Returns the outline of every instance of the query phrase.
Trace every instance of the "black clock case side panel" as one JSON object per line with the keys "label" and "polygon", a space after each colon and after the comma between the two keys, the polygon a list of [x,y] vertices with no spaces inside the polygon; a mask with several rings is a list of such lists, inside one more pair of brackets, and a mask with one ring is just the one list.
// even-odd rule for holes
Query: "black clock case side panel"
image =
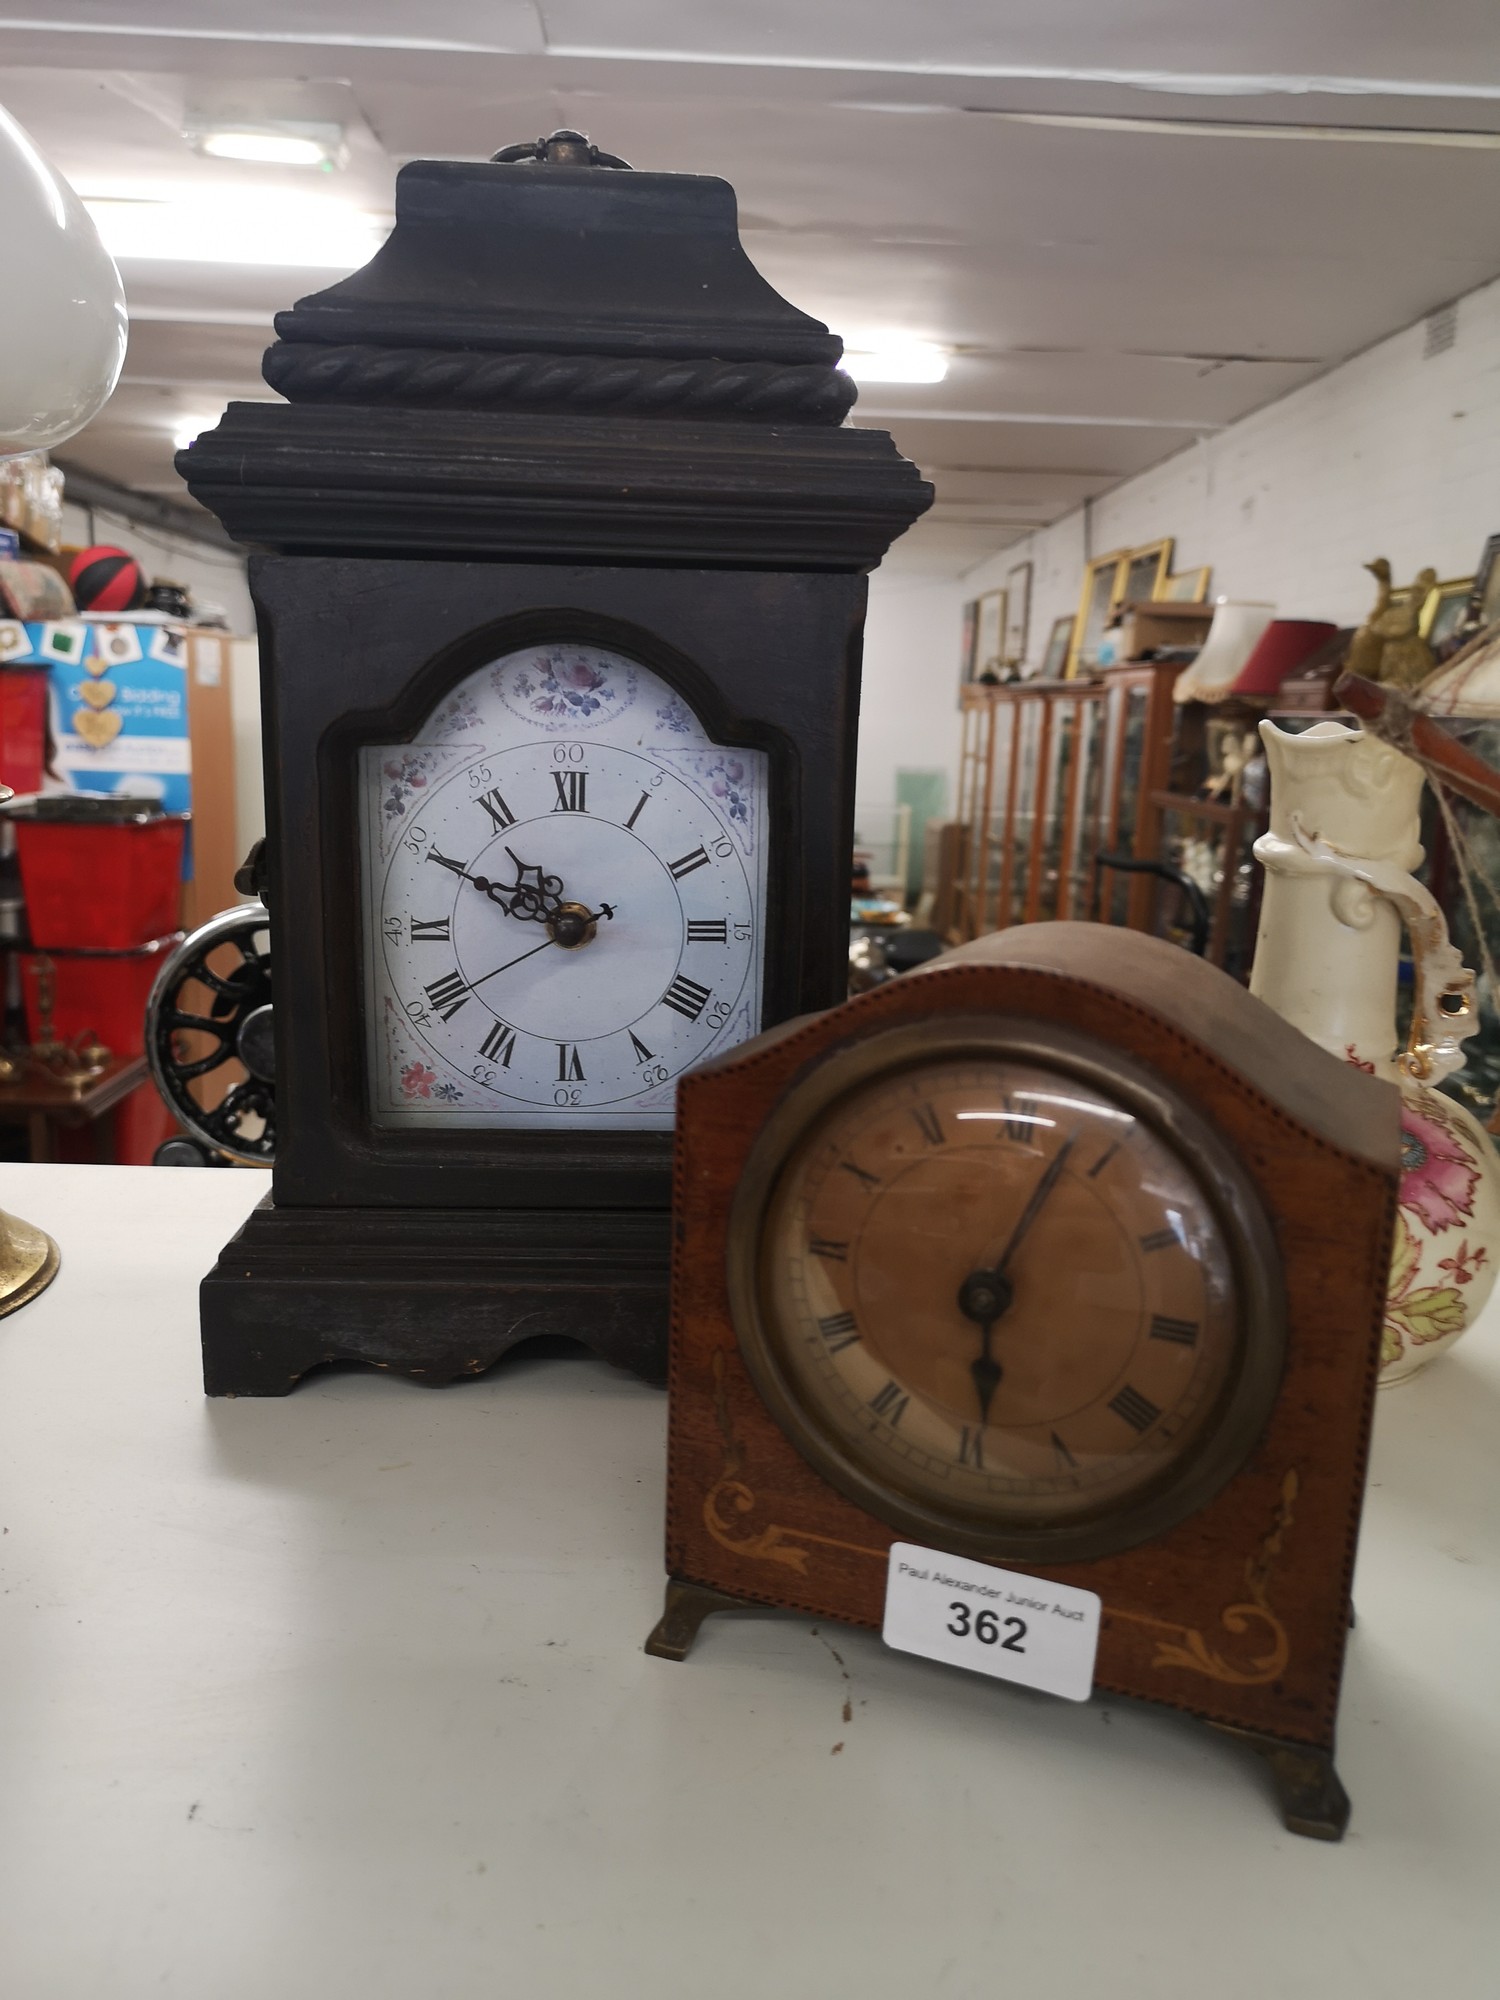
{"label": "black clock case side panel", "polygon": [[360,743],[403,741],[454,683],[490,659],[525,645],[566,637],[619,647],[676,687],[719,741],[768,751],[771,779],[763,1024],[836,1003],[846,991],[846,916],[865,577],[847,574],[609,568],[257,555],[250,580],[261,622],[270,903],[275,957],[279,1149],[272,1182],[275,1207],[666,1211],[670,1197],[670,1133],[413,1133],[374,1129],[368,1118],[356,763]]}

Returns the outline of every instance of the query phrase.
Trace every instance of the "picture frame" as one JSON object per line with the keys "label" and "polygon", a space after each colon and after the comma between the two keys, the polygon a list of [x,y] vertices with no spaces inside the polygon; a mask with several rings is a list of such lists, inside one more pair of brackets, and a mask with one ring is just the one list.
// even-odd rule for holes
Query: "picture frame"
{"label": "picture frame", "polygon": [[1006,664],[1005,643],[1007,611],[1007,592],[1002,588],[983,593],[976,601],[976,623],[973,678],[977,683],[992,683],[1003,679]]}
{"label": "picture frame", "polygon": [[975,676],[975,646],[977,634],[978,599],[969,601],[962,606],[960,649],[960,674],[959,678],[960,706],[962,705],[962,690],[973,683]]}
{"label": "picture frame", "polygon": [[1129,551],[1116,550],[1087,561],[1065,675],[1068,679],[1095,667],[1099,648],[1122,582]]}
{"label": "picture frame", "polygon": [[1118,586],[1118,603],[1151,602],[1159,596],[1170,569],[1175,543],[1174,538],[1168,537],[1127,551],[1124,570]]}
{"label": "picture frame", "polygon": [[1195,603],[1205,603],[1208,598],[1212,568],[1206,565],[1163,578],[1157,594],[1161,601]]}
{"label": "picture frame", "polygon": [[1500,621],[1500,532],[1489,536],[1485,543],[1475,574],[1464,623],[1475,630]]}
{"label": "picture frame", "polygon": [[1038,677],[1045,681],[1059,680],[1065,677],[1075,628],[1077,613],[1067,613],[1053,620]]}
{"label": "picture frame", "polygon": [[1419,632],[1436,654],[1455,637],[1467,619],[1470,601],[1474,593],[1477,578],[1467,577],[1438,582],[1429,593],[1423,605],[1419,623]]}
{"label": "picture frame", "polygon": [[1004,657],[1008,665],[1019,666],[1027,659],[1033,563],[1026,561],[1012,567],[1007,573]]}

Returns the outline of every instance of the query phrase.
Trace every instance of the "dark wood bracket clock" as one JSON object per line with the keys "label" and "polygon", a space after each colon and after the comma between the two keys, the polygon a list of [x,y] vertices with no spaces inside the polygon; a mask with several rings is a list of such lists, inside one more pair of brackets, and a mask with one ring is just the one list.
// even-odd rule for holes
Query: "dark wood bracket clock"
{"label": "dark wood bracket clock", "polygon": [[1349,1807],[1331,1761],[1398,1185],[1397,1092],[1328,1055],[1219,971],[1155,938],[1096,925],[1038,924],[986,938],[823,1015],[767,1033],[683,1080],[677,1140],[666,1609],[647,1650],[681,1660],[707,1612],[764,1604],[880,1628],[891,1544],[899,1541],[1080,1587],[1103,1600],[1094,1687],[1187,1711],[1248,1742],[1269,1761],[1292,1830],[1337,1839]]}
{"label": "dark wood bracket clock", "polygon": [[236,404],[177,460],[191,490],[253,554],[249,573],[261,630],[279,1129],[272,1193],[226,1250],[201,1291],[205,1379],[209,1393],[280,1394],[318,1362],[354,1359],[436,1382],[485,1368],[518,1339],[564,1333],[649,1376],[664,1369],[672,1108],[677,1077],[697,1062],[844,992],[854,747],[866,574],[930,502],[931,490],[884,433],[845,424],[854,395],[837,339],[770,289],[739,245],[733,190],[713,177],[633,172],[572,133],[478,163],[416,162],[399,174],[395,232],[367,267],[280,315],[263,371],[285,404]]}

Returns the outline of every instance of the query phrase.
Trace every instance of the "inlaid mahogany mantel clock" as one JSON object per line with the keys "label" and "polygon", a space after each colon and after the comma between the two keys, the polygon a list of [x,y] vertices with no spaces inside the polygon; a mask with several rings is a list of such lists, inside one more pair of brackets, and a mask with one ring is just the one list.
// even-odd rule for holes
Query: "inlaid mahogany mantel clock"
{"label": "inlaid mahogany mantel clock", "polygon": [[994,935],[816,1018],[765,1034],[685,1079],[679,1098],[666,1612],[647,1650],[681,1660],[707,1611],[764,1603],[880,1627],[893,1543],[1093,1592],[1102,1602],[1094,1686],[1183,1708],[1247,1740],[1269,1759],[1294,1830],[1336,1838],[1349,1812],[1331,1757],[1399,1173],[1397,1093],[1322,1051],[1219,971],[1157,939],[1091,924],[1036,924]]}
{"label": "inlaid mahogany mantel clock", "polygon": [[398,176],[395,232],[367,267],[280,315],[264,373],[285,404],[236,404],[177,461],[193,493],[246,545],[261,631],[268,830],[264,886],[274,928],[279,1136],[272,1190],[202,1287],[205,1381],[210,1393],[281,1393],[321,1360],[356,1359],[435,1381],[484,1368],[516,1340],[560,1332],[649,1375],[664,1367],[671,1131],[676,1080],[698,1061],[844,992],[854,741],[866,575],[932,496],[886,434],[843,424],[854,395],[834,336],[772,291],[739,246],[732,189],[712,177],[633,172],[572,133],[480,163],[416,162]]}

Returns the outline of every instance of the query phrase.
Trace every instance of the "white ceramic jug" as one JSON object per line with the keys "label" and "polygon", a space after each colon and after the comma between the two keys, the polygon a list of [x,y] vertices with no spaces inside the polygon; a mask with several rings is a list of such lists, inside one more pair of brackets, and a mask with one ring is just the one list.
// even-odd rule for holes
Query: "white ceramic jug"
{"label": "white ceramic jug", "polygon": [[[1456,1341],[1489,1297],[1500,1256],[1500,1160],[1483,1128],[1461,1105],[1431,1086],[1463,1064],[1462,1042],[1478,1027],[1473,975],[1462,966],[1433,896],[1410,872],[1422,862],[1418,814],[1424,775],[1418,764],[1372,735],[1328,721],[1295,735],[1262,720],[1271,784],[1270,830],[1254,846],[1267,873],[1250,990],[1329,1051],[1398,1085],[1402,1098],[1402,1181],[1382,1356],[1382,1384],[1405,1379]],[[1411,936],[1417,990],[1407,1047],[1398,1051],[1395,1014],[1402,923]]]}

